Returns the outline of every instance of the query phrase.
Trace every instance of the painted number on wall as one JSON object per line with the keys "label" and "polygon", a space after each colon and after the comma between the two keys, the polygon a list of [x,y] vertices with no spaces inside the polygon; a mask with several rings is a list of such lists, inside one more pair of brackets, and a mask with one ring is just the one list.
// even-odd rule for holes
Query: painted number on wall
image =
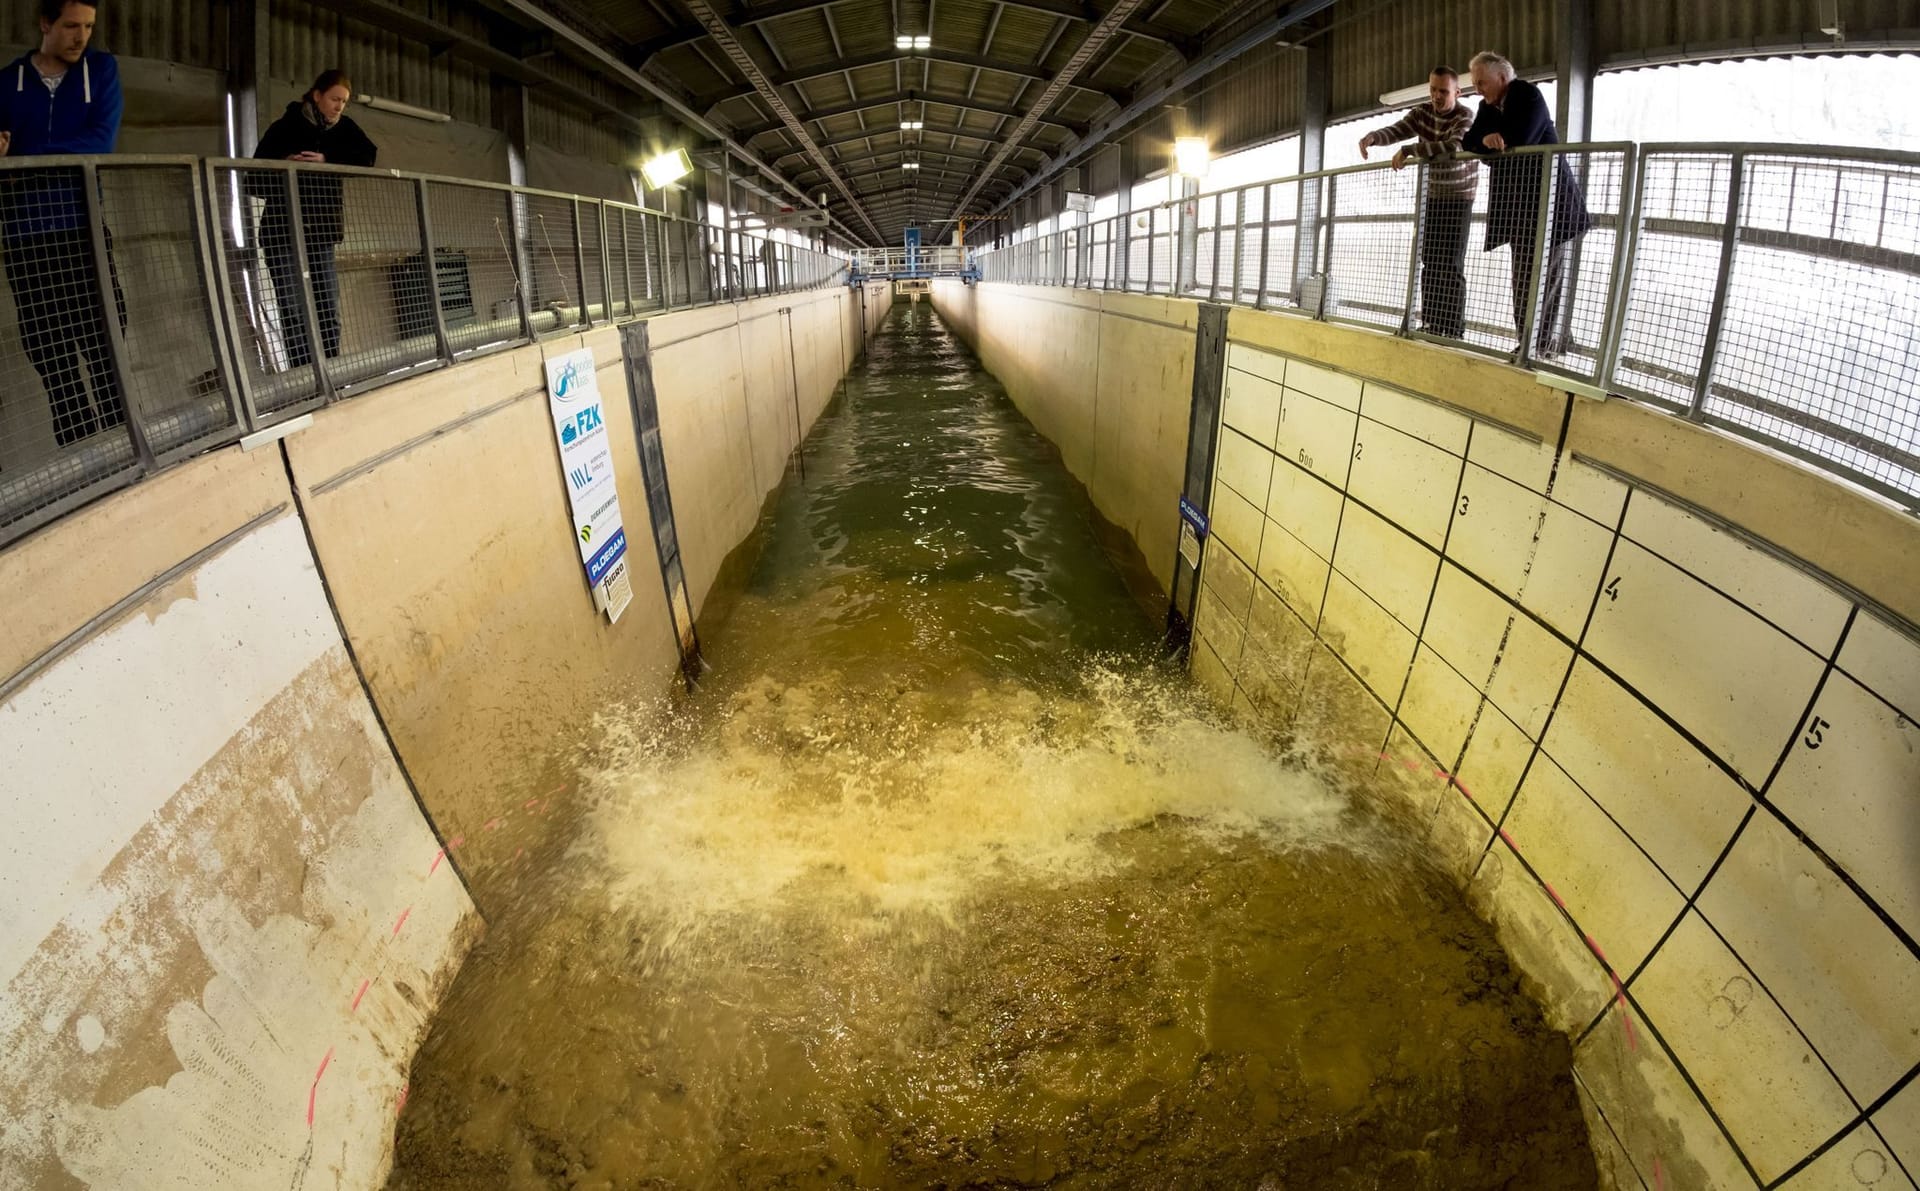
{"label": "painted number on wall", "polygon": [[1818,716],[1810,718],[1804,741],[1805,745],[1808,749],[1817,749],[1822,746],[1824,739],[1824,730],[1833,726],[1832,722]]}

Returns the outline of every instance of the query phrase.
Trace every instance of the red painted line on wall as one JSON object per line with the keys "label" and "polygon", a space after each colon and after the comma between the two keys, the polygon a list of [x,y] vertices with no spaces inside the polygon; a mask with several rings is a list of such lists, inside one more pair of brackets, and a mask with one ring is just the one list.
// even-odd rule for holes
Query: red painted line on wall
{"label": "red painted line on wall", "polygon": [[1477,806],[1477,801],[1466,786],[1456,777],[1450,779],[1452,785],[1456,789],[1471,802],[1474,802]]}
{"label": "red painted line on wall", "polygon": [[1665,1191],[1667,1185],[1663,1166],[1660,1157],[1656,1155],[1653,1162],[1654,1178],[1657,1191]]}
{"label": "red painted line on wall", "polygon": [[502,822],[501,817],[496,817],[489,820],[483,826],[483,830],[491,832],[498,829]]}
{"label": "red painted line on wall", "polygon": [[1555,905],[1565,912],[1566,906],[1564,901],[1550,882],[1548,882],[1543,879],[1542,884],[1546,892]]}
{"label": "red painted line on wall", "polygon": [[310,1085],[309,1098],[306,1116],[306,1122],[311,1130],[314,1123],[318,1084],[329,1064],[332,1056],[333,1050],[329,1048],[322,1060]]}
{"label": "red painted line on wall", "polygon": [[362,982],[358,990],[352,1000],[350,1008],[350,1013],[357,1012],[357,1008],[370,986],[370,978],[365,978]]}
{"label": "red painted line on wall", "polygon": [[398,1096],[396,1111],[396,1117],[403,1111],[407,1101],[410,1084],[403,1084]]}
{"label": "red painted line on wall", "polygon": [[1518,854],[1519,850],[1517,844],[1505,828],[1500,828],[1497,831],[1498,836],[1514,851]]}
{"label": "red painted line on wall", "polygon": [[447,850],[444,846],[435,853],[427,874],[430,876],[434,873],[445,856]]}
{"label": "red painted line on wall", "polygon": [[392,929],[390,937],[397,936],[402,926],[406,921],[411,912],[411,904],[401,912]]}

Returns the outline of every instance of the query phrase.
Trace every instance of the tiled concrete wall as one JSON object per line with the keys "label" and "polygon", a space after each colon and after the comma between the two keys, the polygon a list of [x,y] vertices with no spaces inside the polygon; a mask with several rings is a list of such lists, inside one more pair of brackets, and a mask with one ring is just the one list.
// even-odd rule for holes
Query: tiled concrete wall
{"label": "tiled concrete wall", "polygon": [[[1295,355],[1232,344],[1192,665],[1199,680],[1253,723],[1384,791],[1469,891],[1576,1046],[1576,1072],[1602,1168],[1619,1187],[1912,1187],[1920,1157],[1920,643],[1911,624],[1623,473],[1594,466],[1565,444],[1583,441],[1577,399],[1540,389],[1524,420],[1543,437]],[[1910,573],[1919,533],[1884,541]]]}
{"label": "tiled concrete wall", "polygon": [[1002,285],[970,285],[944,279],[933,282],[931,298],[937,311],[1002,383],[1021,412],[1058,447],[1070,472],[1085,485],[1099,512],[1139,543],[1150,571],[1163,590],[1170,586],[1189,419],[1197,310],[1193,303],[1148,296]]}

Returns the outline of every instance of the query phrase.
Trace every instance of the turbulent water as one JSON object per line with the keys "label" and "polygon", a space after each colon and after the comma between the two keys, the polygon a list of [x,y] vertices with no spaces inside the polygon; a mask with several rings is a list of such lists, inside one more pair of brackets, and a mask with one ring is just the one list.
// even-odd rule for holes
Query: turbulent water
{"label": "turbulent water", "polygon": [[1556,1188],[1594,1185],[1564,1042],[1544,1026],[1483,926],[1366,798],[1223,723],[1161,658],[1156,627],[1103,549],[1091,507],[1053,453],[925,306],[900,307],[806,444],[805,479],[791,475],[761,532],[758,557],[722,624],[702,626],[710,670],[693,698],[607,716],[577,783],[585,810],[566,843],[467,964],[417,1061],[397,1143],[393,1188],[939,1187]]}

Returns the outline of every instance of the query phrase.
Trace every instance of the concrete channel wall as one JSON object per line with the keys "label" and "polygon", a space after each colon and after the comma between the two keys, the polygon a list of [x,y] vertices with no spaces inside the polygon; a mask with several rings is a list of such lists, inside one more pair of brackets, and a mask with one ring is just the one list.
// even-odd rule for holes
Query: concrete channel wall
{"label": "concrete channel wall", "polygon": [[[383,1183],[410,1062],[443,992],[510,884],[513,855],[539,846],[557,796],[554,759],[606,698],[665,692],[678,662],[649,531],[619,332],[609,328],[484,357],[332,405],[281,444],[209,453],[92,505],[0,551],[0,789],[0,1187],[372,1187]],[[888,288],[834,288],[662,315],[649,320],[653,373],[691,596],[703,601],[723,558],[750,533],[791,452],[887,310]],[[595,352],[633,560],[635,603],[616,625],[593,611],[574,544],[543,391],[542,356],[584,345]]]}
{"label": "concrete channel wall", "polygon": [[[1200,683],[1247,722],[1370,784],[1465,888],[1574,1047],[1575,1073],[1603,1176],[1617,1187],[1911,1187],[1920,1162],[1920,636],[1920,524],[1899,510],[1744,442],[1623,401],[1577,398],[1483,357],[1276,313],[1231,311],[1225,391],[1191,668]],[[1173,557],[1191,381],[1192,303],[1038,287],[936,285],[935,302],[1165,578]]]}

